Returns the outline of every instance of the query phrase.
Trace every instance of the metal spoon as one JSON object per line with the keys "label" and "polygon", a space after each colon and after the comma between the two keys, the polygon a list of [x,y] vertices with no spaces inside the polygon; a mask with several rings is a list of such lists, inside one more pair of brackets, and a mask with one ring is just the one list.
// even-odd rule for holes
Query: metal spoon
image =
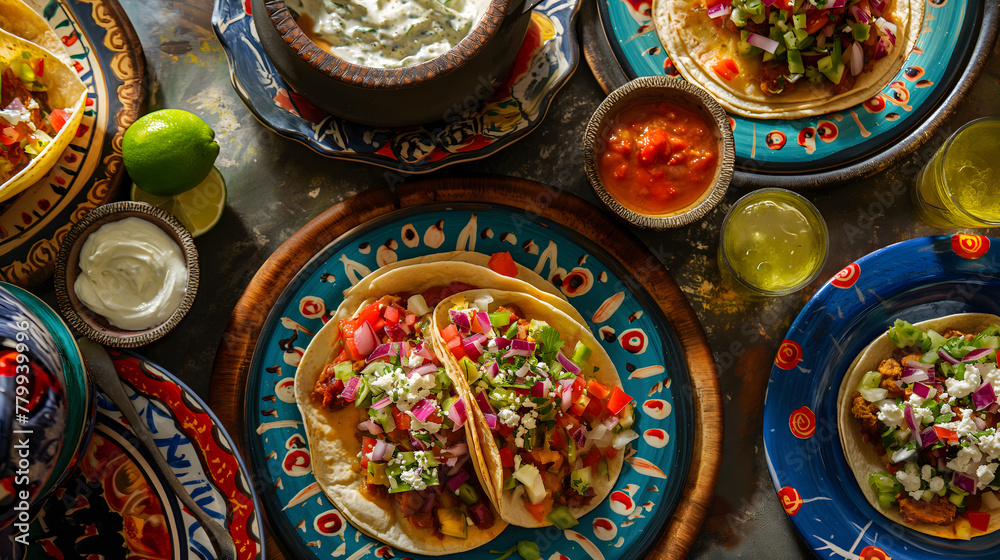
{"label": "metal spoon", "polygon": [[232,537],[224,527],[198,506],[170,468],[155,442],[154,438],[139,416],[123,387],[109,355],[102,346],[87,338],[80,338],[77,343],[96,384],[121,412],[161,475],[165,478],[173,492],[206,532],[214,548],[219,560],[236,560],[236,549]]}

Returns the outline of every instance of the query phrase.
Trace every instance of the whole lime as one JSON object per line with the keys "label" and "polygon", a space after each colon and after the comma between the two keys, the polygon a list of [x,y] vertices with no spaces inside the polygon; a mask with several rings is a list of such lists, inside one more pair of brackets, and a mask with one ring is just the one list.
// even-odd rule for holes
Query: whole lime
{"label": "whole lime", "polygon": [[139,188],[158,196],[172,196],[194,188],[208,176],[220,151],[218,143],[214,140],[215,131],[195,114],[180,109],[162,109],[145,115],[135,121],[125,132],[122,147],[124,164],[131,178]]}

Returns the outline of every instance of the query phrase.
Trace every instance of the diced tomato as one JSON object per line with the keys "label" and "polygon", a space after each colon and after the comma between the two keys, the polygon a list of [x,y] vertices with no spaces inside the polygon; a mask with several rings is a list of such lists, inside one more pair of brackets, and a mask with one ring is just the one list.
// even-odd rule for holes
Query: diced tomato
{"label": "diced tomato", "polygon": [[458,339],[460,343],[460,336],[457,330],[457,328],[454,324],[450,324],[445,328],[440,330],[440,333],[445,342],[449,342]]}
{"label": "diced tomato", "polygon": [[565,429],[569,435],[574,433],[581,425],[578,419],[569,414],[562,414],[556,417],[556,424]]}
{"label": "diced tomato", "polygon": [[356,330],[356,322],[352,320],[348,319],[344,319],[339,322],[341,334],[344,339],[353,338]]}
{"label": "diced tomato", "polygon": [[791,12],[794,7],[794,0],[777,0],[771,7]]}
{"label": "diced tomato", "polygon": [[407,314],[404,319],[404,324],[411,329],[414,327],[417,319],[417,316],[413,314]]}
{"label": "diced tomato", "polygon": [[625,393],[620,387],[616,385],[612,389],[608,399],[606,409],[612,414],[617,415],[632,401],[632,397]]}
{"label": "diced tomato", "polygon": [[819,10],[808,13],[807,16],[806,31],[811,35],[815,33],[827,25],[831,21],[826,10]]}
{"label": "diced tomato", "polygon": [[404,431],[409,429],[411,420],[411,417],[394,406],[392,410],[393,418],[397,428]]}
{"label": "diced tomato", "polygon": [[335,360],[332,362],[335,364],[350,360],[350,356],[346,348],[342,350]]}
{"label": "diced tomato", "polygon": [[492,270],[504,276],[515,277],[518,275],[518,269],[510,253],[508,252],[494,253],[489,260],[488,266]]}
{"label": "diced tomato", "polygon": [[23,136],[24,135],[14,127],[5,127],[2,131],[2,136],[0,136],[4,145],[12,145],[20,141]]}
{"label": "diced tomato", "polygon": [[958,441],[958,435],[955,430],[935,425],[934,428],[937,436],[941,439],[949,441]]}
{"label": "diced tomato", "polygon": [[712,69],[725,80],[730,81],[739,74],[739,69],[735,61],[729,57],[716,62],[712,65]]}
{"label": "diced tomato", "polygon": [[564,430],[557,428],[551,431],[551,440],[549,444],[551,449],[558,451],[565,449],[567,440]]}
{"label": "diced tomato", "polygon": [[362,455],[366,455],[371,452],[372,452],[376,443],[376,439],[366,436],[362,436]]}
{"label": "diced tomato", "polygon": [[460,359],[467,356],[467,355],[461,342],[461,338],[454,338],[454,339],[447,341],[447,346],[456,359],[457,360],[462,360]]}
{"label": "diced tomato", "polygon": [[353,335],[352,337],[345,339],[345,347],[351,359],[355,361],[363,359],[365,356],[361,354],[356,344]]}
{"label": "diced tomato", "polygon": [[587,393],[592,397],[598,399],[605,399],[610,393],[609,389],[601,383],[595,380],[590,380],[587,385]]}
{"label": "diced tomato", "polygon": [[391,324],[397,324],[399,321],[399,310],[393,306],[389,306],[385,308],[383,315],[386,323]]}
{"label": "diced tomato", "polygon": [[586,395],[581,395],[579,399],[575,401],[569,410],[573,415],[580,416],[582,415],[589,405],[591,401],[590,397]]}
{"label": "diced tomato", "polygon": [[514,465],[513,454],[510,448],[504,447],[499,450],[499,453],[501,461],[501,466],[504,468],[513,467]]}
{"label": "diced tomato", "polygon": [[505,437],[513,433],[514,428],[502,423],[498,423],[497,431],[500,435]]}
{"label": "diced tomato", "polygon": [[377,331],[376,325],[381,319],[380,306],[378,301],[367,306],[360,312],[355,320],[356,324],[360,324],[362,322],[368,322]]}
{"label": "diced tomato", "polygon": [[604,407],[603,401],[592,395],[590,395],[590,401],[583,412],[583,416],[592,423],[595,420],[600,417]]}
{"label": "diced tomato", "polygon": [[54,130],[60,131],[70,119],[70,114],[61,109],[53,109],[48,118]]}
{"label": "diced tomato", "polygon": [[602,458],[603,454],[600,450],[595,448],[585,455],[582,460],[584,467],[590,467],[594,465]]}
{"label": "diced tomato", "polygon": [[608,447],[604,452],[605,457],[609,459],[613,459],[617,454],[618,450],[613,447]]}
{"label": "diced tomato", "polygon": [[33,60],[31,65],[34,72],[37,78],[43,77],[45,66],[45,59],[40,57]]}
{"label": "diced tomato", "polygon": [[443,422],[443,418],[440,413],[435,412],[428,416],[425,422],[430,423],[440,424]]}
{"label": "diced tomato", "polygon": [[585,379],[581,376],[575,379],[572,385],[572,399],[574,402],[578,400],[582,393],[586,385]]}
{"label": "diced tomato", "polygon": [[986,512],[978,511],[967,511],[966,515],[971,526],[975,529],[981,531],[987,531],[990,524],[991,514]]}
{"label": "diced tomato", "polygon": [[533,504],[529,502],[525,502],[525,507],[532,515],[537,521],[541,523],[545,522],[545,510],[546,508],[544,502],[537,504]]}

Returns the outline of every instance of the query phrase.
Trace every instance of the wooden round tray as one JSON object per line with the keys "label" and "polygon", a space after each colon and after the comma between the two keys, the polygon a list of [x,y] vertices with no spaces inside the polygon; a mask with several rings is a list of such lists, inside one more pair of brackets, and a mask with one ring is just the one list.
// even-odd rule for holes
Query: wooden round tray
{"label": "wooden round tray", "polygon": [[[216,356],[210,387],[209,404],[246,456],[247,444],[244,417],[248,377],[255,348],[268,313],[293,278],[314,255],[352,229],[394,211],[436,203],[476,202],[522,208],[527,220],[537,215],[581,234],[609,252],[637,280],[659,306],[679,340],[690,375],[694,433],[689,470],[680,500],[647,558],[656,560],[686,557],[698,533],[712,499],[719,472],[723,437],[722,402],[715,363],[702,327],[678,285],[643,244],[600,209],[575,196],[522,178],[492,177],[429,179],[402,184],[393,192],[388,189],[368,190],[329,209],[292,236],[263,264],[238,301],[228,323]],[[265,527],[268,557],[286,558],[273,534]],[[271,489],[258,488],[262,494]]]}

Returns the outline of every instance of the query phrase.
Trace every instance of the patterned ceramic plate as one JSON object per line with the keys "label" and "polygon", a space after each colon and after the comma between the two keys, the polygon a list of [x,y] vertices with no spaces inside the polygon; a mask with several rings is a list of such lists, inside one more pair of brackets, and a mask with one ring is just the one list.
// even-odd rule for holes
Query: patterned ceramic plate
{"label": "patterned ceramic plate", "polygon": [[336,308],[342,291],[385,263],[450,250],[472,250],[487,254],[509,250],[516,261],[551,279],[560,278],[563,291],[586,318],[616,364],[626,391],[635,398],[640,415],[636,429],[642,436],[626,456],[627,463],[610,497],[571,530],[507,528],[497,539],[462,558],[497,558],[488,550],[506,550],[522,539],[538,542],[544,559],[632,559],[642,557],[657,538],[681,496],[693,445],[691,383],[677,337],[656,304],[643,292],[615,259],[587,240],[557,225],[517,209],[468,204],[436,204],[390,214],[346,235],[316,255],[288,286],[263,326],[248,377],[245,417],[251,464],[263,487],[273,489],[263,500],[269,522],[293,558],[359,557],[374,549],[377,557],[390,558],[394,552],[350,527],[324,496],[312,474],[302,420],[294,401],[292,386],[296,365],[313,335]]}
{"label": "patterned ceramic plate", "polygon": [[842,377],[858,353],[898,318],[915,322],[954,313],[977,312],[1000,314],[1000,240],[974,235],[956,235],[913,239],[889,246],[848,265],[817,292],[795,319],[779,349],[771,374],[765,404],[763,433],[768,466],[782,504],[801,536],[820,558],[915,560],[933,558],[983,558],[1000,556],[1000,532],[964,541],[947,540],[918,533],[888,520],[867,503],[843,454],[837,423],[837,396]]}
{"label": "patterned ceramic plate", "polygon": [[318,153],[338,158],[361,161],[410,173],[426,173],[454,163],[483,158],[522,138],[540,123],[555,95],[576,68],[579,58],[579,49],[574,35],[578,0],[545,0],[535,8],[525,41],[511,69],[491,96],[474,112],[454,121],[441,121],[421,126],[392,129],[371,127],[337,118],[315,107],[291,89],[280,76],[264,52],[249,14],[249,0],[217,0],[212,19],[216,32],[229,58],[231,77],[238,95],[263,124],[279,134],[301,142]]}
{"label": "patterned ceramic plate", "polygon": [[[924,25],[915,47],[897,76],[875,97],[848,110],[809,118],[789,120],[765,120],[732,116],[737,155],[738,181],[759,186],[809,186],[875,172],[887,165],[891,155],[914,149],[919,143],[912,138],[914,129],[924,123],[937,120],[931,115],[947,100],[963,89],[959,85],[968,82],[971,67],[979,68],[983,61],[972,52],[989,53],[996,35],[997,5],[985,0],[927,0]],[[600,23],[620,70],[628,80],[647,75],[677,75],[667,52],[658,39],[650,15],[651,0],[597,0]],[[878,158],[881,167],[871,165],[871,158]],[[934,131],[924,130],[925,139]]]}
{"label": "patterned ceramic plate", "polygon": [[75,139],[48,175],[16,197],[0,203],[0,280],[23,286],[39,285],[52,274],[61,239],[84,213],[116,197],[124,169],[120,158],[121,138],[124,128],[146,109],[145,62],[140,43],[117,0],[27,0],[28,4],[35,6],[61,38],[73,66],[88,88],[88,98],[83,119]]}
{"label": "patterned ceramic plate", "polygon": [[[214,551],[203,529],[184,508],[151,464],[115,406],[97,391],[97,420],[90,446],[81,459],[78,473],[67,481],[32,524],[28,558],[90,558],[96,555],[109,560],[139,558],[150,560],[214,559]],[[228,526],[235,543],[239,560],[263,560],[260,513],[250,478],[230,438],[214,415],[195,394],[169,373],[135,355],[112,352],[115,367],[126,386],[126,390],[182,484],[186,486],[197,503]]]}

